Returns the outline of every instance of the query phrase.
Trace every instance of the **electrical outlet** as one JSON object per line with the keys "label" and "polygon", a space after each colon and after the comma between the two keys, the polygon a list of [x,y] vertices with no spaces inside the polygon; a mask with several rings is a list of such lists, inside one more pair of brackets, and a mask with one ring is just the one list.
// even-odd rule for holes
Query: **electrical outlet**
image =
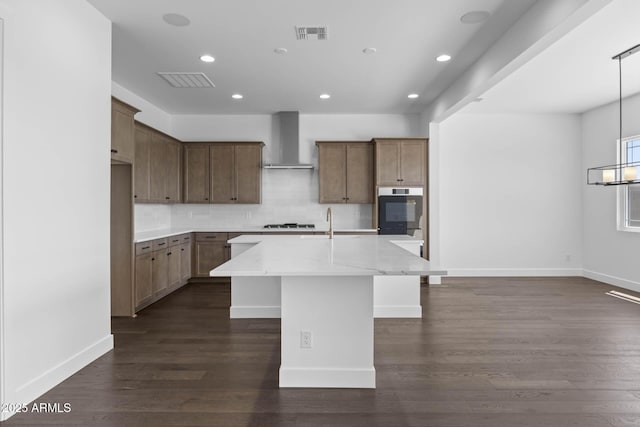
{"label": "electrical outlet", "polygon": [[312,335],[310,331],[300,331],[300,348],[303,348],[308,349],[312,348]]}

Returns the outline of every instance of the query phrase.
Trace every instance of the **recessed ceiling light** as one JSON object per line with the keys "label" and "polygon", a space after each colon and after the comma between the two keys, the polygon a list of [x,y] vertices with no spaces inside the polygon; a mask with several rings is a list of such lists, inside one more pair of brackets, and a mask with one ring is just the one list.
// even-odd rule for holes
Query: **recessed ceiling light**
{"label": "recessed ceiling light", "polygon": [[461,16],[460,21],[465,24],[477,24],[486,22],[490,16],[490,12],[486,11],[471,11]]}
{"label": "recessed ceiling light", "polygon": [[322,99],[329,99],[331,97],[330,94],[329,94],[323,93],[325,94],[321,94],[320,97]]}
{"label": "recessed ceiling light", "polygon": [[289,51],[285,48],[279,47],[274,49],[274,53],[279,54],[285,54]]}
{"label": "recessed ceiling light", "polygon": [[232,97],[234,99],[243,99],[243,95],[241,94],[235,93],[237,94],[233,94]]}
{"label": "recessed ceiling light", "polygon": [[446,54],[443,54],[436,57],[436,61],[441,62],[446,62],[450,60],[451,60],[451,56]]}
{"label": "recessed ceiling light", "polygon": [[412,93],[408,95],[408,98],[413,99],[415,99],[419,97],[419,94],[415,93]]}
{"label": "recessed ceiling light", "polygon": [[365,54],[374,54],[378,51],[377,50],[376,48],[368,47],[369,48],[365,48],[361,51]]}
{"label": "recessed ceiling light", "polygon": [[182,15],[174,13],[170,13],[163,15],[163,19],[167,24],[180,27],[182,26],[186,26],[190,24],[190,20],[186,17]]}
{"label": "recessed ceiling light", "polygon": [[211,63],[215,61],[215,58],[212,56],[207,54],[200,56],[200,60],[207,63]]}

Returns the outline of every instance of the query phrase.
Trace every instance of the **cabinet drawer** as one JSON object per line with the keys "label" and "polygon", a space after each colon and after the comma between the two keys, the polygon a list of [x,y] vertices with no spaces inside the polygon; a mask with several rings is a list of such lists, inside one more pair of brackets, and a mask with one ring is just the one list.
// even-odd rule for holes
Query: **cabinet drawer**
{"label": "cabinet drawer", "polygon": [[161,238],[163,239],[159,239],[153,240],[152,250],[154,251],[158,250],[165,249],[168,247],[168,239],[166,238]]}
{"label": "cabinet drawer", "polygon": [[148,241],[144,242],[136,243],[135,248],[135,254],[137,255],[141,255],[146,253],[150,253],[153,249],[152,241]]}
{"label": "cabinet drawer", "polygon": [[187,243],[191,242],[192,238],[191,237],[191,233],[186,233],[179,236],[181,241],[181,243]]}
{"label": "cabinet drawer", "polygon": [[171,247],[179,245],[183,242],[182,240],[182,236],[180,235],[175,235],[167,238],[168,240],[168,246]]}
{"label": "cabinet drawer", "polygon": [[198,242],[217,241],[224,241],[228,240],[228,234],[226,233],[196,233],[196,241]]}

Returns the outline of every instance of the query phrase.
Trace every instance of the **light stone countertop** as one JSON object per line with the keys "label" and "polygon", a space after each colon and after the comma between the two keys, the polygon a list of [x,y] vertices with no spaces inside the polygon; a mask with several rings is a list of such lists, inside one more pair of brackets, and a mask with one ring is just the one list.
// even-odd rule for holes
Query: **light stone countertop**
{"label": "light stone countertop", "polygon": [[409,236],[385,235],[339,235],[330,240],[327,236],[293,236],[246,235],[229,240],[231,244],[253,244],[256,245],[211,271],[210,275],[216,277],[243,276],[370,276],[393,275],[447,275],[443,270],[432,270],[429,261],[413,254],[399,246],[402,242],[419,244],[423,241]]}
{"label": "light stone countertop", "polygon": [[[260,227],[235,227],[231,228],[217,227],[195,228],[177,227],[135,233],[134,242],[138,243],[161,238],[168,237],[180,234],[195,232],[234,232],[246,234],[255,233],[287,233],[296,234],[314,232],[325,233],[328,229],[315,228],[311,229],[299,228],[300,229],[284,228],[277,228],[267,229]],[[335,229],[336,233],[377,233],[377,229]]]}

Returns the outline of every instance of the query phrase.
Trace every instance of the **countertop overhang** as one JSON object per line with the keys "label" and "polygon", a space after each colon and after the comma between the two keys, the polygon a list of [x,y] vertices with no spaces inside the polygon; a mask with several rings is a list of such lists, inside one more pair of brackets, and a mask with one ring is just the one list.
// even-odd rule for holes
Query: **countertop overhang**
{"label": "countertop overhang", "polygon": [[421,244],[422,240],[408,236],[392,235],[337,235],[332,239],[322,235],[301,236],[297,235],[243,235],[230,240],[230,244],[250,244],[254,246],[209,272],[212,277],[246,276],[372,276],[395,275],[446,275],[446,271],[431,269],[430,262],[404,249],[401,245]]}

